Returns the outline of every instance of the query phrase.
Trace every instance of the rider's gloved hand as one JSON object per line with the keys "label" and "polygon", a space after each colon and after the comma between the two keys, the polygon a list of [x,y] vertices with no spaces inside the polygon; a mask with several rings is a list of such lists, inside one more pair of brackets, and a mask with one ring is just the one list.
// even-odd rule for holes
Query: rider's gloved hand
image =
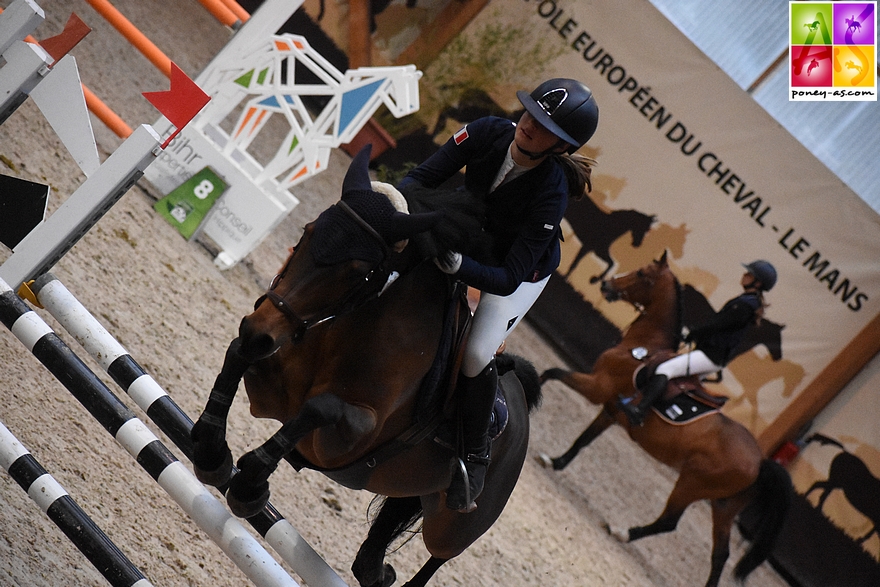
{"label": "rider's gloved hand", "polygon": [[441,258],[435,258],[434,262],[440,270],[447,274],[454,275],[460,269],[462,262],[462,255],[459,253],[450,251]]}

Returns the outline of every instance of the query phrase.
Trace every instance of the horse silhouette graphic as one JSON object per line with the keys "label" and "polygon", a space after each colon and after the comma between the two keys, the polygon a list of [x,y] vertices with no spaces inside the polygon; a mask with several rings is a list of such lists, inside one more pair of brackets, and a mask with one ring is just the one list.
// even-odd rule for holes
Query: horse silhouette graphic
{"label": "horse silhouette graphic", "polygon": [[860,73],[861,73],[863,69],[861,65],[857,65],[852,61],[846,61],[845,65],[847,69],[852,69],[856,70]]}
{"label": "horse silhouette graphic", "polygon": [[643,239],[656,220],[656,216],[643,213],[636,210],[616,210],[609,212],[603,211],[589,196],[571,205],[565,217],[581,244],[579,250],[564,276],[568,279],[582,259],[590,252],[606,263],[605,271],[590,278],[590,283],[597,283],[606,277],[616,264],[612,258],[609,250],[612,243],[628,232],[632,235],[631,246],[635,248],[641,246]]}
{"label": "horse silhouette graphic", "polygon": [[855,32],[856,30],[861,31],[861,23],[855,20],[854,15],[850,18],[846,18],[845,21],[848,24],[847,31],[849,33]]}
{"label": "horse silhouette graphic", "polygon": [[862,460],[846,450],[843,444],[832,438],[819,434],[812,434],[806,442],[818,442],[822,445],[838,446],[842,451],[833,458],[829,468],[827,480],[817,481],[804,494],[805,498],[815,491],[821,491],[816,508],[821,511],[826,500],[834,490],[840,489],[851,506],[862,515],[869,519],[872,525],[867,533],[855,541],[862,546],[872,535],[878,534],[878,524],[880,520],[880,479],[874,476]]}

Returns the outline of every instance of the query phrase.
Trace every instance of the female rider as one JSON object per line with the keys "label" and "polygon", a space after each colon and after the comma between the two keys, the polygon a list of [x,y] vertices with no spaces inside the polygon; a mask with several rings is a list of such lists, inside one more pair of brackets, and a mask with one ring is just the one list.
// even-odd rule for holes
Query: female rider
{"label": "female rider", "polygon": [[485,265],[457,252],[436,261],[440,269],[481,292],[463,361],[457,393],[462,419],[466,476],[455,474],[447,493],[446,507],[463,512],[476,508],[474,501],[482,490],[490,455],[488,433],[497,384],[495,353],[537,299],[560,262],[560,226],[569,197],[582,198],[589,183],[590,159],[570,156],[590,139],[598,125],[598,107],[590,89],[573,79],[556,78],[543,82],[531,94],[520,90],[516,95],[526,110],[517,124],[502,118],[488,116],[467,124],[450,138],[440,150],[414,169],[401,181],[400,188],[414,181],[426,187],[437,187],[465,166],[465,188],[484,200],[487,207],[484,229],[494,237],[496,258],[502,260],[498,266]]}
{"label": "female rider", "polygon": [[729,301],[704,324],[691,331],[684,341],[695,343],[695,349],[672,358],[658,365],[651,375],[647,369],[641,369],[636,376],[636,385],[642,393],[642,399],[636,404],[629,398],[619,399],[619,405],[632,425],[642,425],[649,408],[663,393],[670,379],[690,375],[700,375],[721,371],[734,357],[733,352],[741,340],[747,328],[762,317],[765,305],[762,292],[771,290],[777,280],[777,274],[773,265],[765,260],[757,260],[743,266],[746,270],[741,279],[743,293]]}

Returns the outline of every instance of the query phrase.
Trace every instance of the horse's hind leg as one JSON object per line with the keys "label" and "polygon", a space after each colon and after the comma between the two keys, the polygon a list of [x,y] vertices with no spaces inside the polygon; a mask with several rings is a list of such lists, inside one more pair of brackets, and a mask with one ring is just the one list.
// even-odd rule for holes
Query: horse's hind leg
{"label": "horse's hind leg", "polygon": [[729,557],[729,545],[732,525],[736,517],[746,504],[743,496],[735,496],[730,498],[711,501],[713,524],[713,545],[711,559],[711,571],[705,587],[717,587],[724,566]]}
{"label": "horse's hind leg", "polygon": [[407,497],[403,498],[387,498],[371,525],[367,537],[360,547],[351,568],[352,572],[362,587],[387,587],[393,584],[396,579],[396,574],[392,566],[384,563],[387,549],[391,542],[412,526],[421,515],[421,503],[419,497]]}
{"label": "horse's hind leg", "polygon": [[425,587],[430,579],[436,572],[448,559],[439,558],[435,557],[431,557],[421,568],[413,578],[402,586],[405,587]]}
{"label": "horse's hind leg", "polygon": [[194,471],[198,479],[204,483],[218,487],[222,486],[229,480],[232,470],[232,456],[226,441],[226,423],[229,411],[241,380],[250,363],[239,354],[240,339],[236,338],[230,345],[227,351],[222,368],[216,379],[205,408],[192,429],[190,436],[193,442],[193,459]]}
{"label": "horse's hind leg", "polygon": [[615,422],[614,418],[603,408],[584,432],[580,435],[567,452],[560,456],[552,459],[546,455],[541,454],[538,461],[546,466],[550,465],[555,470],[561,470],[567,466],[577,455],[579,451],[587,446],[596,438]]}

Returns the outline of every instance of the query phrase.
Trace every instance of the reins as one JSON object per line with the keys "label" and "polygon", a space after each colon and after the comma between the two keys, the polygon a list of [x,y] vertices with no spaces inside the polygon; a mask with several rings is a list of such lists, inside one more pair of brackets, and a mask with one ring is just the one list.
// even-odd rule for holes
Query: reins
{"label": "reins", "polygon": [[[335,319],[339,316],[351,311],[384,293],[388,285],[399,277],[397,273],[389,270],[387,266],[391,253],[391,249],[379,233],[347,204],[341,200],[335,205],[351,218],[382,246],[382,259],[367,273],[359,284],[351,288],[342,299],[323,315],[307,319],[302,318],[283,297],[274,291],[277,286],[286,274],[293,257],[291,255],[280,273],[276,275],[266,293],[259,297],[255,303],[255,310],[267,299],[282,313],[295,328],[291,336],[292,341],[298,341],[312,328]],[[374,284],[378,275],[383,277],[381,287],[368,287]]]}

